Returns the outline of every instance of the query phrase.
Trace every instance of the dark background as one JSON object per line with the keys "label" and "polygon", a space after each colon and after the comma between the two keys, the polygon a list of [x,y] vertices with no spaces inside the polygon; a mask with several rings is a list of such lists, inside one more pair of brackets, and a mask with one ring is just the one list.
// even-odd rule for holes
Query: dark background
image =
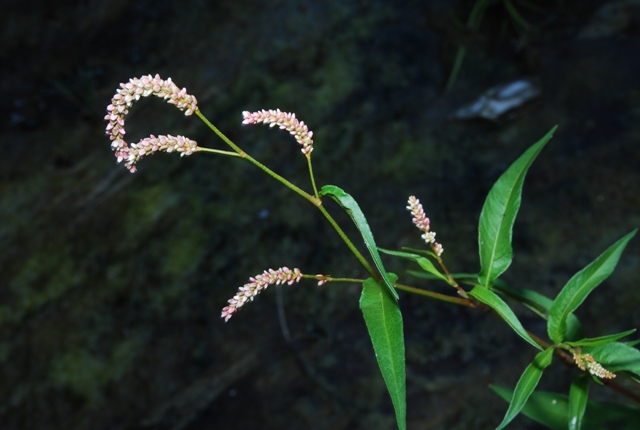
{"label": "dark background", "polygon": [[[197,97],[201,111],[242,148],[303,188],[309,189],[305,160],[293,138],[281,131],[241,126],[241,111],[276,108],[296,113],[315,133],[314,167],[319,186],[329,183],[341,186],[358,200],[381,247],[422,246],[405,206],[410,193],[419,197],[445,250],[444,258],[452,272],[477,272],[477,220],[487,191],[509,164],[557,123],[558,131],[530,170],[514,232],[515,259],[504,279],[553,297],[570,277],[620,237],[640,224],[640,4],[632,1],[586,1],[512,2],[530,27],[519,25],[502,2],[492,2],[475,32],[464,27],[475,1],[218,1],[54,2],[5,0],[0,7],[0,144],[0,427],[4,429],[273,429],[393,429],[394,415],[358,307],[359,285],[301,283],[291,287],[272,287],[225,324],[218,318],[223,305],[248,278],[269,267],[300,267],[303,272],[355,277],[366,276],[321,216],[309,205],[244,161],[203,154],[183,158],[163,153],[141,161],[135,175],[116,163],[103,130],[105,109],[119,83],[148,73],[169,77]],[[409,429],[492,429],[508,406],[486,387],[491,383],[513,387],[534,351],[495,319],[474,311],[401,293],[407,351]],[[637,281],[640,241],[632,240],[614,273],[577,312],[591,337],[638,327]],[[154,98],[137,102],[127,118],[128,142],[157,133],[184,134],[207,147],[224,149],[224,144],[199,121]],[[450,120],[454,111],[492,86],[522,78],[536,79],[543,95],[496,122]],[[576,370],[557,364],[542,377],[541,388],[566,393]],[[449,288],[402,275],[411,265],[385,257],[386,265],[406,283],[452,294]],[[460,45],[469,47],[452,92],[442,92]],[[544,323],[518,307],[524,325],[543,337]],[[293,339],[287,343],[278,319],[278,295]],[[593,388],[593,398],[625,401],[608,390]],[[354,238],[358,235],[335,206],[328,207]],[[512,428],[537,428],[531,421],[519,416]]]}

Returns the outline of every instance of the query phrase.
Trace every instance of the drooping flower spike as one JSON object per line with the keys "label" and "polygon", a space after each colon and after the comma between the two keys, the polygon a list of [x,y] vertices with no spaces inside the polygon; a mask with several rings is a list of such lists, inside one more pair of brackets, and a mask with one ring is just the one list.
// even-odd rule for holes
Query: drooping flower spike
{"label": "drooping flower spike", "polygon": [[130,79],[128,83],[120,84],[121,88],[117,90],[108,107],[105,119],[108,123],[106,133],[112,141],[111,145],[118,162],[124,161],[126,166],[132,173],[136,171],[136,162],[145,155],[149,155],[157,151],[172,152],[179,152],[182,156],[191,154],[197,150],[197,142],[183,136],[161,135],[157,137],[153,135],[140,141],[136,144],[129,145],[124,139],[125,132],[124,125],[124,119],[133,103],[142,97],[146,97],[151,95],[165,99],[169,103],[174,105],[188,116],[193,114],[197,108],[197,101],[195,97],[187,93],[185,88],[181,89],[171,81],[171,77],[164,81],[157,73],[154,78],[150,75]]}
{"label": "drooping flower spike", "polygon": [[228,321],[237,311],[241,307],[250,301],[263,290],[267,288],[269,285],[286,283],[290,285],[295,282],[299,282],[302,277],[302,274],[299,269],[295,268],[292,270],[286,267],[283,267],[276,270],[270,269],[266,270],[262,273],[250,278],[250,282],[241,287],[233,298],[228,300],[229,305],[222,309],[221,317]]}
{"label": "drooping flower spike", "polygon": [[306,124],[302,121],[298,121],[294,113],[283,112],[278,109],[274,110],[264,110],[255,112],[243,111],[243,124],[257,124],[261,123],[268,124],[272,127],[277,126],[281,129],[285,130],[294,136],[298,143],[302,146],[301,152],[306,155],[311,153],[313,149],[313,139],[312,141],[313,132],[309,130]]}
{"label": "drooping flower spike", "polygon": [[616,377],[616,374],[605,369],[601,364],[596,362],[594,358],[589,354],[574,353],[574,360],[577,366],[583,371],[587,371],[591,374],[596,376],[602,379],[612,379]]}
{"label": "drooping flower spike", "polygon": [[431,245],[434,252],[438,257],[442,255],[443,249],[442,245],[436,242],[435,239],[436,233],[430,230],[430,221],[426,216],[419,200],[414,196],[409,196],[407,209],[410,210],[413,217],[413,222],[419,230],[420,230],[424,233],[421,237],[427,243]]}

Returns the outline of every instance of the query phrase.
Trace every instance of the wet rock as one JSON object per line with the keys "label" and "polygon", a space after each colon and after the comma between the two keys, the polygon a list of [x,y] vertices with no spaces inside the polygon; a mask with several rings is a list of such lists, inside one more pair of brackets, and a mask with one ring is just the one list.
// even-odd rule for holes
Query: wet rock
{"label": "wet rock", "polygon": [[466,105],[456,111],[454,115],[455,119],[465,120],[469,119],[482,118],[489,120],[494,121],[502,117],[509,112],[540,96],[542,92],[540,87],[531,79],[522,79],[508,83],[495,86],[489,89],[473,102]]}

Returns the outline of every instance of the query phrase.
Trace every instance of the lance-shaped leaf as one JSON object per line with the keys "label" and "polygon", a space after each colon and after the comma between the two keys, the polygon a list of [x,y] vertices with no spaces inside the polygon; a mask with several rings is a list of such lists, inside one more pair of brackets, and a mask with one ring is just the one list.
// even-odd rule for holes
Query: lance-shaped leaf
{"label": "lance-shaped leaf", "polygon": [[540,350],[542,349],[526,331],[516,316],[508,305],[497,295],[492,291],[482,286],[475,286],[469,293],[470,296],[489,306],[497,312],[513,330],[525,340],[535,347]]}
{"label": "lance-shaped leaf", "polygon": [[[625,405],[612,403],[606,404],[588,400],[582,430],[599,430],[615,428],[615,430],[637,430],[640,419],[640,409],[635,408]],[[553,430],[566,430],[568,426],[568,396],[563,394],[539,391],[535,391],[529,398],[521,413],[533,420]],[[489,387],[507,402],[511,399],[513,390],[492,385]],[[615,423],[613,428],[611,423]]]}
{"label": "lance-shaped leaf", "polygon": [[567,319],[582,303],[590,293],[596,287],[613,272],[619,260],[621,254],[629,241],[636,234],[637,228],[612,245],[591,263],[572,277],[563,288],[556,298],[549,312],[547,327],[549,338],[555,343],[561,343],[565,338],[567,327]]}
{"label": "lance-shaped leaf", "polygon": [[395,300],[398,300],[398,295],[384,267],[377,249],[372,232],[364,215],[354,198],[335,185],[327,185],[322,187],[319,194],[322,196],[328,196],[337,202],[351,218],[362,235],[365,244],[389,292]]}
{"label": "lance-shaped leaf", "polygon": [[576,341],[566,342],[565,343],[573,347],[593,347],[605,345],[611,343],[628,336],[636,331],[636,329],[632,329],[627,331],[615,334],[609,335],[593,338],[587,338],[581,339]]}
{"label": "lance-shaped leaf", "polygon": [[553,348],[549,348],[537,354],[532,363],[526,368],[517,384],[512,396],[509,407],[503,420],[496,430],[501,430],[512,421],[526,403],[529,397],[537,385],[545,368],[551,364],[553,355]]}
{"label": "lance-shaped leaf", "polygon": [[506,271],[512,260],[512,230],[521,201],[522,188],[527,171],[541,150],[551,138],[557,127],[554,127],[539,141],[531,147],[510,166],[497,181],[489,192],[480,215],[479,230],[479,249],[481,268],[478,278],[481,285],[490,288],[496,278]]}
{"label": "lance-shaped leaf", "polygon": [[378,248],[379,251],[386,254],[403,258],[408,259],[414,261],[420,265],[423,270],[448,283],[449,282],[445,275],[442,274],[433,264],[430,260],[420,255],[406,252],[387,250],[382,248]]}
{"label": "lance-shaped leaf", "polygon": [[[402,247],[403,250],[407,252],[413,253],[427,257],[430,257],[436,259],[436,255],[432,251],[423,249],[416,249],[408,247]],[[476,277],[477,279],[477,275],[473,275]]]}
{"label": "lance-shaped leaf", "polygon": [[[470,274],[464,273],[451,273],[451,277],[456,280],[460,283],[472,286],[472,287],[478,285],[477,280],[477,273]],[[441,279],[441,277],[429,274],[430,273],[421,272],[413,270],[407,270],[407,273],[413,276],[423,279],[427,279],[434,280]]]}
{"label": "lance-shaped leaf", "polygon": [[589,389],[589,378],[587,375],[583,374],[574,379],[570,388],[569,401],[568,426],[569,430],[581,430],[583,419],[587,404]]}
{"label": "lance-shaped leaf", "polygon": [[[362,294],[360,300],[360,305],[374,349],[379,366],[394,406],[398,427],[402,430],[406,429],[406,390],[405,353],[402,316],[397,302],[393,300],[382,285],[370,278],[364,281]],[[389,274],[394,283],[397,278],[394,274]]]}

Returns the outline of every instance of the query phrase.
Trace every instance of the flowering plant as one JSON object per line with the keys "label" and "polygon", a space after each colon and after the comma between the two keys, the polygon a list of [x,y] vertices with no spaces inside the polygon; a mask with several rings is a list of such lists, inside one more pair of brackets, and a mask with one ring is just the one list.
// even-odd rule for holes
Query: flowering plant
{"label": "flowering plant", "polygon": [[[387,250],[377,246],[365,215],[353,197],[333,184],[317,188],[312,166],[313,134],[305,123],[297,119],[295,114],[274,110],[243,112],[243,124],[265,124],[288,131],[296,139],[308,163],[311,191],[307,192],[276,173],[246,153],[205,118],[198,108],[196,98],[174,84],[171,80],[149,75],[133,79],[120,86],[107,109],[107,128],[117,160],[133,173],[139,160],[158,151],[177,152],[184,156],[204,152],[241,158],[248,161],[314,205],[332,226],[350,251],[369,274],[367,279],[341,278],[303,272],[297,268],[269,269],[249,279],[228,302],[220,316],[227,322],[244,306],[272,284],[293,284],[311,278],[320,285],[331,282],[362,283],[360,305],[380,369],[393,403],[398,427],[406,430],[406,391],[405,356],[402,314],[398,305],[398,290],[470,308],[491,312],[508,324],[515,333],[538,351],[513,390],[492,386],[493,390],[510,403],[499,429],[506,427],[520,412],[552,428],[576,429],[597,426],[610,420],[614,413],[588,400],[590,380],[599,385],[606,385],[639,402],[640,397],[611,381],[619,375],[629,376],[632,381],[640,382],[640,351],[634,347],[638,342],[618,342],[633,333],[635,329],[599,337],[586,338],[574,313],[592,291],[613,272],[623,251],[638,229],[621,238],[570,279],[553,300],[531,290],[509,286],[499,278],[512,263],[512,230],[521,201],[522,188],[528,169],[552,136],[555,127],[516,160],[497,181],[488,194],[480,216],[479,231],[480,271],[476,274],[450,273],[442,258],[444,251],[418,198],[410,196],[407,202],[413,223],[421,232],[428,249],[418,250],[405,248],[401,251]],[[125,142],[125,116],[135,100],[152,95],[161,97],[189,115],[195,114],[229,146],[231,150],[205,148],[184,136],[151,136],[133,144]],[[424,273],[422,277],[443,282],[455,289],[455,296],[399,283],[397,275],[386,270],[379,253],[410,260],[418,264]],[[551,364],[554,357],[583,371],[572,383],[568,396],[534,391],[545,369]],[[367,248],[369,258],[365,257],[324,207],[324,198],[335,200],[354,222]],[[523,326],[505,298],[525,306],[545,320],[548,341]],[[615,410],[616,418],[632,422],[638,415],[638,409],[622,407]]]}

